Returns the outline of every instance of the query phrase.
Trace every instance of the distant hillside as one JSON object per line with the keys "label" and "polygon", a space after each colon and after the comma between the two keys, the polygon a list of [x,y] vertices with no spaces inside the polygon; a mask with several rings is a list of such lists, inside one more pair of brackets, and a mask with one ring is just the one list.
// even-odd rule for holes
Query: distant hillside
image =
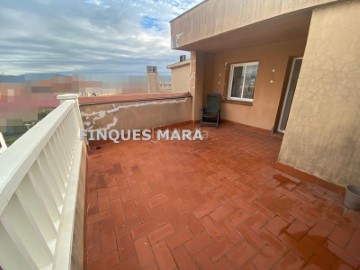
{"label": "distant hillside", "polygon": [[20,83],[25,81],[25,75],[20,75],[16,76],[12,75],[0,75],[0,83],[8,82],[9,84],[9,82],[14,83]]}
{"label": "distant hillside", "polygon": [[72,77],[67,75],[52,73],[35,73],[33,74],[25,74],[25,79],[26,81],[39,80],[50,80],[51,78],[58,77]]}
{"label": "distant hillside", "polygon": [[[0,75],[0,83],[21,83],[26,81],[30,81],[49,80],[55,77],[72,77],[70,76],[61,74],[49,73],[33,73],[35,74],[13,75]],[[146,75],[127,75],[105,74],[92,74],[90,75],[80,75],[81,78],[90,81],[94,80],[106,82],[111,82],[111,81],[115,82],[138,81],[146,81],[147,79]],[[163,75],[159,74],[159,80],[163,82],[171,82],[171,76],[167,75]]]}
{"label": "distant hillside", "polygon": [[34,74],[14,75],[0,75],[0,83],[8,83],[12,82],[15,83],[19,83],[27,81],[47,80],[48,80],[54,77],[67,77],[67,76],[62,74],[44,73],[34,73]]}

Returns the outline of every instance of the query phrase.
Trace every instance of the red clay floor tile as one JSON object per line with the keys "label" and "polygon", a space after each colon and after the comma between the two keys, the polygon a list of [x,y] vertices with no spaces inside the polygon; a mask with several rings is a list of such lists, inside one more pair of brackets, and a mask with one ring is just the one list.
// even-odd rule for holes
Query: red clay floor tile
{"label": "red clay floor tile", "polygon": [[99,150],[90,150],[88,157],[86,216],[86,261],[88,270],[133,269],[222,269],[327,269],[352,269],[360,267],[360,213],[344,208],[341,197],[327,190],[285,175],[273,167],[279,153],[281,138],[259,133],[246,128],[224,124],[220,128],[202,127],[210,133],[208,139],[201,141],[161,141],[156,143],[149,141],[126,141],[116,145],[106,144]]}
{"label": "red clay floor tile", "polygon": [[163,241],[153,245],[153,250],[160,270],[169,270],[174,269],[177,267],[171,254],[165,242]]}

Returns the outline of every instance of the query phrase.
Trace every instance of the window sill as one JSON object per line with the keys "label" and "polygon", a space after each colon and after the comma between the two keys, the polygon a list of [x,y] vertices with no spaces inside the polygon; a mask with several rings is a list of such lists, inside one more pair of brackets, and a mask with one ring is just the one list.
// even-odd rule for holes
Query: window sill
{"label": "window sill", "polygon": [[227,99],[222,101],[224,103],[234,104],[241,105],[252,106],[253,104],[253,102],[247,101],[231,100]]}

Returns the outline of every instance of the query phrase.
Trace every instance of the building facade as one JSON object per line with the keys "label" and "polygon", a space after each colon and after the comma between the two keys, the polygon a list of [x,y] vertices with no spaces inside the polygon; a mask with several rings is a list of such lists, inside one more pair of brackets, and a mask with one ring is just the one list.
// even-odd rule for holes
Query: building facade
{"label": "building facade", "polygon": [[182,93],[191,91],[190,90],[190,60],[187,60],[183,58],[182,59],[183,55],[178,63],[175,63],[167,66],[167,68],[171,70],[172,91],[178,93]]}
{"label": "building facade", "polygon": [[332,0],[300,1],[289,1],[261,0],[249,1],[227,0],[223,1],[207,0],[171,21],[172,45],[174,49],[191,51],[190,72],[190,91],[193,96],[192,121],[198,121],[207,93],[216,92],[222,95],[222,119],[262,129],[272,133],[284,133],[282,145],[278,160],[279,166],[285,168],[288,172],[295,171],[339,185],[360,183],[360,133],[358,117],[360,113],[360,18],[360,1],[336,1]]}

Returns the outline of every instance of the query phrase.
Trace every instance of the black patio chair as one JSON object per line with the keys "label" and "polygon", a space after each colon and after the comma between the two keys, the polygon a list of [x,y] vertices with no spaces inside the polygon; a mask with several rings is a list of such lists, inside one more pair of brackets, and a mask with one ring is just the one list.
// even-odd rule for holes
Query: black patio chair
{"label": "black patio chair", "polygon": [[213,125],[217,127],[218,128],[220,121],[220,115],[221,99],[221,95],[217,93],[210,93],[207,95],[206,106],[202,111],[202,114],[200,122],[200,126],[205,125]]}

